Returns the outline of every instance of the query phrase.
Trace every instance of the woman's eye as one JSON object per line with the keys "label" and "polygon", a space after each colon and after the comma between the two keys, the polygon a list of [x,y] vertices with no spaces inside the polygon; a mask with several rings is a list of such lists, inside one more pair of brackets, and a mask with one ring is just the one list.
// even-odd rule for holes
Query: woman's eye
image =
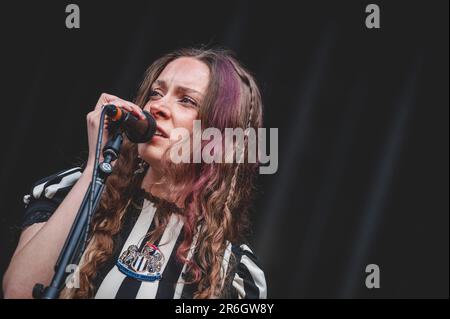
{"label": "woman's eye", "polygon": [[151,99],[153,97],[162,96],[161,93],[156,90],[151,90],[150,95]]}
{"label": "woman's eye", "polygon": [[180,101],[181,103],[185,103],[190,104],[194,106],[197,106],[198,105],[197,102],[192,99],[188,97],[183,97]]}

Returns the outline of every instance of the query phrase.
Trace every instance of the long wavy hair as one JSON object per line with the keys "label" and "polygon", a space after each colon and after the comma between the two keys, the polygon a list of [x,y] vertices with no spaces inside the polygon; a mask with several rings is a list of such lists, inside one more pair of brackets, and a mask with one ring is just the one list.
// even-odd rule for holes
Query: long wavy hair
{"label": "long wavy hair", "polygon": [[[230,163],[189,163],[175,164],[169,160],[166,153],[163,161],[165,173],[162,182],[167,184],[172,194],[179,194],[178,199],[183,199],[184,205],[182,211],[184,239],[177,251],[177,259],[187,266],[187,283],[197,283],[197,290],[194,294],[194,298],[221,298],[227,296],[224,281],[227,274],[221,274],[221,266],[224,253],[228,243],[237,244],[245,240],[245,235],[249,227],[248,213],[253,193],[258,163],[248,163],[244,152],[239,153],[235,140],[231,153],[223,156],[244,156]],[[150,97],[152,84],[169,63],[180,57],[192,57],[206,64],[210,71],[210,79],[204,100],[199,107],[198,118],[201,122],[202,128],[211,127],[217,128],[223,133],[228,128],[256,129],[262,126],[262,105],[260,92],[254,78],[237,60],[229,51],[215,49],[194,49],[190,48],[175,51],[165,55],[154,62],[147,70],[134,103],[143,108]],[[123,217],[132,201],[133,195],[140,189],[144,174],[138,175],[134,174],[139,164],[137,146],[125,139],[120,156],[115,165],[113,174],[108,178],[105,190],[92,223],[90,241],[80,263],[79,277],[80,288],[72,289],[65,288],[61,294],[62,298],[93,298],[94,290],[93,282],[99,270],[112,256],[114,249],[113,236],[121,231]],[[171,212],[167,210],[157,210],[155,217],[155,229],[147,236],[152,242],[161,236],[169,220]],[[196,241],[194,257],[188,260],[187,255],[195,236]],[[244,137],[244,150],[248,149],[248,141],[247,130]],[[202,140],[202,149],[209,142]]]}

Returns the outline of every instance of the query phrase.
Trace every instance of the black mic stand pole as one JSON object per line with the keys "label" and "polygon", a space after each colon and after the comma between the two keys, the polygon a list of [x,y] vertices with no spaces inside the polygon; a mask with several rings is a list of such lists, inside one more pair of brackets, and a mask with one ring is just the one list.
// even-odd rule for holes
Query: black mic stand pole
{"label": "black mic stand pole", "polygon": [[[55,273],[49,286],[44,288],[43,284],[36,284],[33,290],[33,297],[44,299],[57,299],[65,283],[65,279],[68,275],[67,270],[67,266],[73,264],[77,265],[80,260],[85,247],[86,237],[89,231],[90,220],[97,207],[105,187],[106,180],[112,172],[112,167],[111,162],[117,159],[120,153],[120,149],[123,139],[121,132],[117,128],[116,131],[103,149],[104,162],[98,164],[98,173],[96,179],[90,183],[65,243],[55,266]],[[92,207],[92,211],[89,211],[89,205],[91,190],[94,186],[94,199]]]}

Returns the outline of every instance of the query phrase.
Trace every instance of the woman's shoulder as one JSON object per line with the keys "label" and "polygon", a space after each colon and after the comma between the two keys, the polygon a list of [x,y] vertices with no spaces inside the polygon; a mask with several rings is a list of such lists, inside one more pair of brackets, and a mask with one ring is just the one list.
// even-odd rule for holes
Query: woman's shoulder
{"label": "woman's shoulder", "polygon": [[255,261],[256,262],[258,262],[258,259],[250,244],[248,243],[229,243],[227,249],[230,249],[233,254],[234,254],[235,258],[239,258],[240,259],[244,258],[249,258]]}
{"label": "woman's shoulder", "polygon": [[25,212],[22,224],[22,228],[24,228],[35,223],[47,221],[51,215],[56,209],[82,174],[82,167],[73,167],[71,168],[62,170],[42,178],[33,183],[28,194],[23,197],[23,201],[25,206]]}
{"label": "woman's shoulder", "polygon": [[262,265],[260,261],[248,243],[232,244],[230,242],[225,253],[225,258],[230,259],[230,264],[234,265],[232,270],[230,271],[231,279],[231,284],[236,298],[258,299],[263,299],[267,298],[267,287],[266,280]]}
{"label": "woman's shoulder", "polygon": [[30,204],[34,200],[42,199],[46,198],[49,199],[53,199],[55,195],[60,194],[65,191],[71,188],[81,175],[82,169],[81,167],[74,167],[62,170],[45,177],[41,178],[32,184],[29,194],[24,195],[24,201],[25,205]]}

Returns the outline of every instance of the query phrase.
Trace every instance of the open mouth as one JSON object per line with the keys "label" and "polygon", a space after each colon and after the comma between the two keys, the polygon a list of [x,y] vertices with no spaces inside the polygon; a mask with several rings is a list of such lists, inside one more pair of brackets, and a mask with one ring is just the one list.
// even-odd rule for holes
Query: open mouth
{"label": "open mouth", "polygon": [[164,138],[168,138],[169,136],[163,131],[158,127],[157,127],[155,132],[154,135],[155,136],[161,137]]}

